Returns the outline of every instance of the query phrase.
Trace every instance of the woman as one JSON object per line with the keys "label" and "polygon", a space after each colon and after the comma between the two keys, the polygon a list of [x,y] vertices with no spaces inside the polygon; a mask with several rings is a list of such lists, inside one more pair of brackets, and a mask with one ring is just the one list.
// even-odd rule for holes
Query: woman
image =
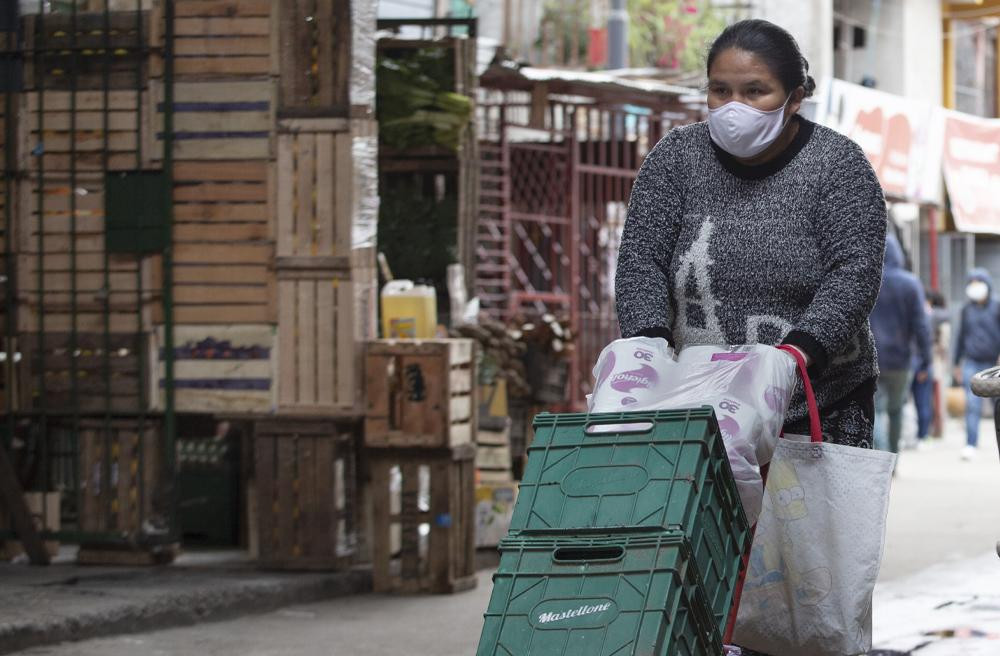
{"label": "woman", "polygon": [[[617,267],[616,293],[622,336],[663,337],[679,348],[693,344],[785,343],[796,347],[806,358],[819,404],[824,440],[861,447],[871,447],[877,365],[868,318],[879,291],[886,229],[886,208],[879,182],[861,149],[850,139],[797,115],[802,103],[816,88],[805,60],[791,34],[767,21],[749,20],[733,24],[718,37],[708,55],[708,121],[671,130],[646,157],[633,188]],[[800,384],[786,418],[785,432],[808,434],[807,408]]]}

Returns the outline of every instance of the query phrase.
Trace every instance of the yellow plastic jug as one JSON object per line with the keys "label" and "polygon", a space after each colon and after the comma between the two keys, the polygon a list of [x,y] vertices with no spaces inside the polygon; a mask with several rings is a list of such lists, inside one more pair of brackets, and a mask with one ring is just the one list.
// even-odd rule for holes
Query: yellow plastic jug
{"label": "yellow plastic jug", "polygon": [[431,339],[436,336],[437,322],[436,292],[434,288],[426,285],[415,285],[411,280],[394,280],[387,283],[381,290],[382,331],[383,337],[393,339]]}

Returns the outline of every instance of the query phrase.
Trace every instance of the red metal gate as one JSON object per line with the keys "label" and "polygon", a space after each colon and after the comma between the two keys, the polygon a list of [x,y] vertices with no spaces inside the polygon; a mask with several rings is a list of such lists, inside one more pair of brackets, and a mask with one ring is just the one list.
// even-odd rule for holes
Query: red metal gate
{"label": "red metal gate", "polygon": [[627,205],[634,178],[647,152],[672,125],[694,121],[693,113],[658,113],[638,107],[610,107],[551,99],[541,113],[526,94],[509,93],[493,104],[483,103],[480,108],[482,144],[481,193],[477,251],[476,290],[484,311],[500,320],[527,319],[548,313],[567,320],[576,342],[571,357],[567,401],[579,409],[591,387],[590,369],[604,346],[619,336],[614,294],[614,274]]}

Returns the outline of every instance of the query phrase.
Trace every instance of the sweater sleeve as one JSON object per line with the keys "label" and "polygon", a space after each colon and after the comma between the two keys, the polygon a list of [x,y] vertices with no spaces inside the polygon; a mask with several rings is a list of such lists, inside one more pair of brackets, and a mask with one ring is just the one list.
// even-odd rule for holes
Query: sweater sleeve
{"label": "sweater sleeve", "polygon": [[674,319],[667,273],[678,236],[682,203],[673,167],[669,164],[671,147],[676,137],[672,131],[662,139],[646,157],[638,173],[631,192],[618,258],[615,282],[616,305],[622,337],[657,334],[671,341],[670,332]]}
{"label": "sweater sleeve", "polygon": [[886,207],[881,187],[871,166],[859,146],[852,144],[848,152],[837,152],[823,181],[824,189],[815,220],[815,232],[825,274],[811,302],[784,341],[802,348],[812,357],[815,373],[821,372],[830,359],[847,351],[851,343],[864,328],[875,303],[880,288],[886,230]]}

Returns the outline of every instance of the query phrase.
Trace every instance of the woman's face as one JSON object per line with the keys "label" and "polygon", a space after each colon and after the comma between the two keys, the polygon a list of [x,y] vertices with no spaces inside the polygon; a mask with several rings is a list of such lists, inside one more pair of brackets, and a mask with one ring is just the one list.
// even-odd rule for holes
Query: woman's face
{"label": "woman's face", "polygon": [[[715,109],[733,101],[738,101],[763,111],[772,111],[782,106],[787,98],[787,94],[780,81],[761,58],[750,52],[735,48],[728,48],[717,55],[709,71],[708,96],[708,109]],[[786,117],[797,112],[801,104],[802,89],[795,89],[786,109]]]}

